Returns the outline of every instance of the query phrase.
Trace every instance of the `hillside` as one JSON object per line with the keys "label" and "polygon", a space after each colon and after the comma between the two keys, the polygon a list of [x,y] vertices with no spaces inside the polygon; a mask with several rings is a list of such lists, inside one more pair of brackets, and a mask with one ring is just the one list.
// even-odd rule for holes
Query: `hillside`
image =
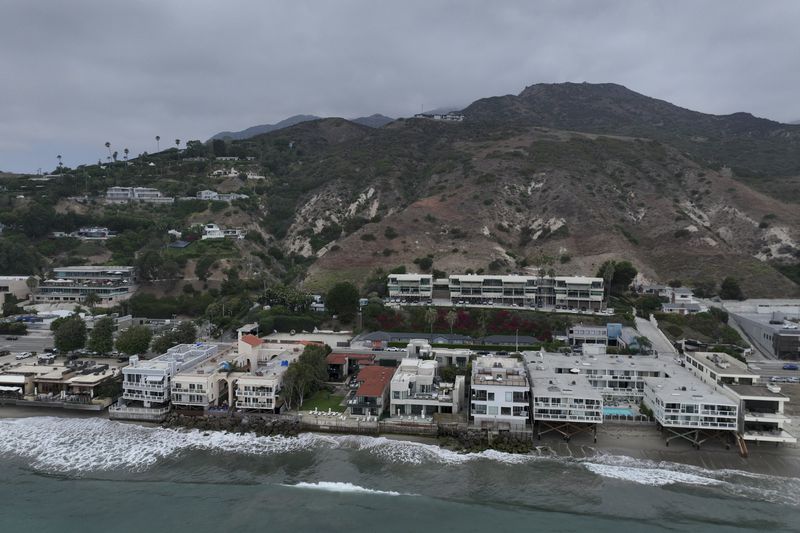
{"label": "hillside", "polygon": [[[229,140],[244,140],[267,133],[280,130],[305,122],[317,120],[322,118],[314,115],[296,115],[274,124],[266,124],[253,126],[240,131],[227,131],[218,133],[212,136],[210,140],[218,139]],[[350,121],[354,123],[372,128],[379,128],[393,121],[395,119],[379,114],[374,114],[369,116],[355,118]]]}
{"label": "hillside", "polygon": [[[783,199],[788,191],[794,201],[800,201],[800,131],[800,126],[783,124],[742,113],[720,116],[691,111],[666,102],[642,95],[616,84],[563,83],[559,84],[538,84],[527,87],[517,96],[509,95],[478,100],[462,111],[470,120],[491,123],[514,123],[565,130],[649,138],[667,143],[689,154],[701,164],[713,169],[731,168],[737,177],[763,190]],[[775,176],[795,178],[780,184],[773,183]]]}
{"label": "hillside", "polygon": [[[792,127],[741,114],[722,117],[697,113],[640,95],[617,85],[566,84],[528,87],[521,95],[480,100],[465,109],[464,123],[446,123],[423,119],[398,119],[378,129],[339,118],[309,120],[246,139],[204,144],[192,142],[186,150],[171,149],[131,161],[64,170],[64,176],[39,183],[17,176],[2,180],[0,221],[10,227],[0,240],[11,253],[0,253],[0,273],[30,273],[53,263],[144,261],[156,252],[165,262],[153,291],[179,294],[185,279],[196,289],[223,286],[230,268],[257,287],[280,281],[319,291],[344,278],[363,284],[379,267],[385,271],[402,266],[413,272],[429,256],[436,272],[522,272],[541,265],[560,274],[593,274],[605,259],[630,259],[645,277],[664,282],[678,278],[686,285],[718,285],[726,275],[739,279],[746,296],[798,296],[800,287],[780,272],[795,273],[800,259],[800,212],[792,194],[797,182],[776,172],[756,180],[742,175],[734,164],[715,164],[682,146],[689,132],[703,132],[708,145],[757,143],[758,150],[774,150],[771,162],[759,151],[750,152],[753,164],[792,169],[796,155],[784,152],[797,139]],[[108,206],[98,199],[112,185],[150,186],[177,198],[206,189],[248,196],[229,205],[195,200],[155,207],[150,205]],[[190,232],[193,225],[209,222],[248,229],[247,240],[164,251],[167,228]],[[121,234],[104,246],[47,240],[48,231],[69,231],[82,224],[104,225]],[[215,160],[219,156],[241,158],[236,162]]]}

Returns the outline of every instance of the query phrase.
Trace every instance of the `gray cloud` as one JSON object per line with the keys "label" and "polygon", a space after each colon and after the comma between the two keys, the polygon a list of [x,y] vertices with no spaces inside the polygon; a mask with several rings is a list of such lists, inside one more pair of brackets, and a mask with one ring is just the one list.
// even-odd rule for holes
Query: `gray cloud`
{"label": "gray cloud", "polygon": [[405,117],[423,106],[464,105],[480,97],[518,92],[531,83],[571,81],[617,82],[639,92],[697,110],[718,114],[745,111],[781,121],[800,119],[800,106],[794,93],[800,79],[800,38],[795,25],[800,18],[800,3],[789,0],[765,2],[713,1],[422,1],[382,2],[366,1],[139,1],[75,0],[60,2],[0,0],[0,169],[22,171],[53,168],[58,152],[69,166],[103,157],[105,140],[134,153],[154,150],[156,133],[169,143],[176,139],[205,139],[217,131],[276,121],[296,113],[352,117],[376,112]]}

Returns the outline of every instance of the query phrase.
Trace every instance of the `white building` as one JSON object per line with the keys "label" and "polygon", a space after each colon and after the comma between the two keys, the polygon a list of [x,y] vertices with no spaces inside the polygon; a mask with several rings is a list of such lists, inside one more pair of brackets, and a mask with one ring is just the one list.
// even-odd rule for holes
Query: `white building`
{"label": "white building", "polygon": [[737,404],[740,414],[738,430],[745,441],[759,442],[792,443],[796,442],[796,437],[787,432],[785,427],[789,420],[785,413],[785,406],[789,399],[786,395],[782,394],[779,386],[762,381],[759,375],[749,370],[746,364],[725,353],[713,352],[687,352],[685,356],[687,370],[704,382],[725,394]]}
{"label": "white building", "polygon": [[596,436],[596,426],[603,422],[603,398],[599,391],[590,385],[585,375],[575,374],[557,374],[550,368],[538,363],[528,365],[532,388],[532,418],[537,427],[538,436],[555,431],[568,440],[574,435],[586,431]]}
{"label": "white building", "polygon": [[389,296],[392,300],[417,302],[430,300],[432,296],[433,282],[433,277],[428,274],[390,274],[388,277],[388,290]]}
{"label": "white building", "polygon": [[708,439],[716,437],[734,436],[737,430],[739,413],[737,404],[727,396],[692,376],[686,370],[676,372],[668,378],[649,378],[645,379],[644,404],[653,411],[653,416],[658,424],[669,433],[666,443],[677,438],[689,440],[697,448]]}
{"label": "white building", "polygon": [[571,309],[586,311],[600,311],[604,304],[604,283],[602,278],[577,276],[547,277],[512,275],[454,275],[449,277],[450,302],[455,305],[494,305],[539,308]]}
{"label": "white building", "polygon": [[171,389],[171,379],[180,372],[188,370],[214,357],[219,351],[218,345],[198,343],[196,344],[181,344],[169,349],[166,353],[149,360],[140,360],[137,355],[130,358],[129,365],[123,369],[123,395],[124,405],[117,405],[110,410],[110,417],[125,419],[162,419],[170,409]]}
{"label": "white building", "polygon": [[458,413],[463,405],[465,384],[465,376],[456,376],[455,382],[442,382],[437,373],[439,365],[435,360],[425,360],[414,358],[407,358],[402,360],[398,368],[392,377],[390,385],[390,411],[392,416],[413,415],[425,418],[437,413]]}
{"label": "white building", "polygon": [[35,303],[82,303],[88,295],[93,294],[99,298],[99,305],[111,305],[130,298],[135,290],[135,271],[133,266],[71,266],[69,267],[58,267],[53,269],[50,277],[41,282],[36,290],[34,297]]}
{"label": "white building", "polygon": [[114,237],[114,233],[110,231],[107,227],[84,227],[71,234],[71,236],[82,240],[106,240],[110,237]]}
{"label": "white building", "polygon": [[239,228],[229,229],[222,229],[217,224],[209,223],[204,226],[201,240],[230,238],[240,240],[245,238],[247,231]]}
{"label": "white building", "polygon": [[159,204],[170,204],[174,202],[174,198],[165,196],[161,192],[154,188],[138,187],[112,187],[107,189],[106,198],[106,203],[120,203],[141,202]]}
{"label": "white building", "polygon": [[232,384],[236,377],[231,375],[232,367],[232,346],[221,348],[213,357],[206,359],[195,365],[181,369],[171,380],[171,402],[177,409],[206,411],[210,408],[218,407],[225,408],[233,404],[233,388]]}
{"label": "white building", "polygon": [[518,431],[527,429],[529,418],[530,385],[524,364],[513,357],[480,356],[473,361],[471,380],[471,394],[470,415],[477,427]]}
{"label": "white building", "polygon": [[248,368],[247,374],[238,376],[234,385],[234,395],[235,407],[240,410],[249,410],[276,413],[280,411],[283,403],[280,394],[284,375],[290,364],[294,363],[302,353],[304,345],[287,345],[266,343],[253,335],[248,334],[241,337],[238,342],[239,348],[239,361]]}

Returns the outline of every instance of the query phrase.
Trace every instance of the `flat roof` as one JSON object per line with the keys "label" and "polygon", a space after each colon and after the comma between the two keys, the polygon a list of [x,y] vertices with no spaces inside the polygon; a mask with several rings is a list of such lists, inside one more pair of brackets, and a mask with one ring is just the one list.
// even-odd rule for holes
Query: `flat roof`
{"label": "flat roof", "polygon": [[126,270],[129,271],[134,270],[134,266],[113,266],[91,265],[84,266],[77,266],[55,267],[51,269],[54,272],[78,272],[89,271],[93,272],[98,271],[122,271]]}
{"label": "flat roof", "polygon": [[740,396],[745,397],[763,397],[781,401],[789,401],[789,398],[785,395],[779,392],[774,392],[769,390],[766,385],[755,385],[733,384],[725,385]]}
{"label": "flat roof", "polygon": [[642,356],[632,356],[608,354],[601,354],[589,355],[526,351],[522,355],[528,364],[537,362],[553,368],[560,368],[565,369],[576,368],[580,370],[591,369],[608,369],[656,371],[673,373],[676,368],[680,368],[680,364],[670,357]]}
{"label": "flat roof", "polygon": [[736,407],[738,404],[722,393],[717,391],[683,368],[668,378],[649,377],[644,379],[645,383],[653,388],[657,396],[665,403],[669,402],[688,403],[706,403]]}
{"label": "flat roof", "polygon": [[687,352],[686,357],[698,360],[719,375],[732,375],[741,376],[758,377],[759,375],[749,370],[745,363],[724,352]]}

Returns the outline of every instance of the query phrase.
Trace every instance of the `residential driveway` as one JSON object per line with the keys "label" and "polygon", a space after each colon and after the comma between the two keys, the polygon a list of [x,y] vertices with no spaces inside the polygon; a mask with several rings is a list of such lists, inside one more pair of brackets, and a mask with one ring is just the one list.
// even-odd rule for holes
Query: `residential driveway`
{"label": "residential driveway", "polygon": [[663,332],[662,332],[648,320],[636,317],[636,328],[640,333],[642,335],[649,339],[652,344],[653,349],[657,351],[660,354],[671,354],[676,355],[677,351],[672,345]]}

